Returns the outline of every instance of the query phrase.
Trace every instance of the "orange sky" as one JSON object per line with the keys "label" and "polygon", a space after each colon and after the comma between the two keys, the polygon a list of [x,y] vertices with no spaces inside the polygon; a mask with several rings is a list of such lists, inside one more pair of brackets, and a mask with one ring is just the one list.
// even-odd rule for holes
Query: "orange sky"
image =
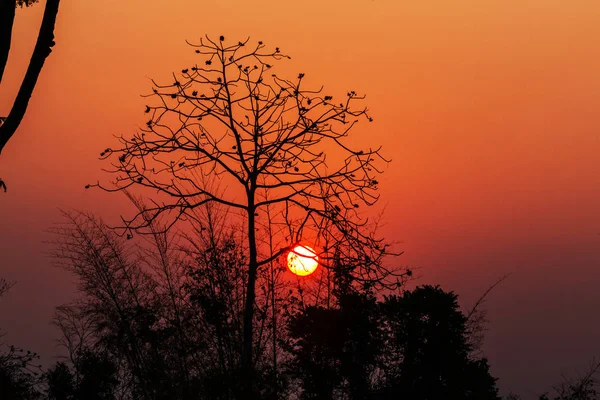
{"label": "orange sky", "polygon": [[[329,92],[342,95],[348,89],[365,92],[376,123],[356,127],[357,140],[383,145],[385,154],[393,159],[381,181],[382,205],[386,205],[385,236],[403,244],[402,264],[420,268],[421,282],[438,282],[459,292],[469,303],[500,275],[512,271],[512,277],[494,292],[489,302],[491,324],[485,349],[503,390],[542,391],[575,366],[585,367],[591,355],[600,355],[600,324],[589,317],[600,305],[600,297],[594,294],[600,280],[600,37],[600,3],[593,0],[454,0],[399,1],[395,0],[207,1],[110,0],[96,1],[62,0],[57,22],[56,47],[43,70],[23,123],[0,157],[0,177],[6,181],[10,192],[0,196],[0,274],[20,282],[0,305],[0,324],[9,331],[9,339],[37,350],[49,349],[47,322],[54,306],[70,298],[69,279],[63,272],[50,269],[41,252],[48,236],[42,231],[58,218],[57,208],[75,207],[111,216],[123,201],[118,196],[82,190],[86,183],[107,178],[97,157],[101,150],[115,143],[112,134],[130,134],[144,122],[142,94],[150,90],[149,78],[163,79],[196,61],[185,42],[206,34],[238,40],[248,36],[280,48],[293,58],[279,67],[293,76],[303,71],[314,85],[325,84]],[[0,91],[0,114],[6,115],[23,76],[36,37],[44,3],[18,11],[8,69]]]}

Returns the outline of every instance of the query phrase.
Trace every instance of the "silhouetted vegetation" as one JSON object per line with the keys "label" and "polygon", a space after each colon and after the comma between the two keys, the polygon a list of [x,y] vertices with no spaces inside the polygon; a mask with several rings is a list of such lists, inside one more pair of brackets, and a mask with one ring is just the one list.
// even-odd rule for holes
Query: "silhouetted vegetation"
{"label": "silhouetted vegetation", "polygon": [[[152,236],[126,240],[93,215],[73,212],[65,214],[66,220],[53,229],[57,237],[52,255],[57,265],[72,272],[77,279],[80,295],[74,303],[57,307],[54,322],[61,332],[60,343],[65,347],[67,356],[43,372],[35,363],[38,355],[10,347],[0,355],[0,399],[92,400],[127,399],[246,399],[241,373],[246,261],[235,231],[223,229],[217,212],[208,211],[208,228],[185,234],[169,234],[158,228]],[[279,288],[259,276],[259,285],[265,296],[257,296],[255,388],[260,399],[500,399],[495,378],[491,376],[487,360],[473,352],[466,315],[459,309],[457,294],[427,285],[383,295],[339,273],[332,275],[332,285],[320,289],[331,293],[319,300],[308,295],[309,287],[303,281],[279,282]],[[554,394],[541,395],[540,400],[597,400],[599,363],[594,363],[586,374],[555,387]],[[272,331],[272,314],[276,316],[279,328]],[[270,301],[270,290],[275,290],[276,308]],[[519,399],[515,394],[505,399]],[[2,289],[10,286],[5,280]]]}
{"label": "silhouetted vegetation", "polygon": [[443,291],[439,287],[423,286],[378,300],[369,292],[339,292],[336,308],[308,307],[290,320],[291,352],[293,356],[290,372],[302,381],[302,399],[333,398],[362,399],[367,398],[387,399],[398,398],[423,399],[499,399],[494,378],[490,376],[486,358],[470,359],[466,318],[459,309],[456,295]]}
{"label": "silhouetted vegetation", "polygon": [[[247,261],[235,230],[225,228],[222,216],[209,207],[204,215],[206,228],[183,234],[167,233],[155,220],[152,235],[128,240],[90,214],[65,213],[66,221],[53,229],[57,237],[52,255],[56,265],[69,270],[77,278],[80,294],[77,302],[57,308],[55,323],[63,334],[61,341],[68,353],[68,358],[52,367],[46,375],[48,395],[56,399],[113,398],[160,399],[231,399],[247,397],[243,378],[243,318],[247,273]],[[255,374],[254,387],[259,398],[330,398],[334,399],[395,398],[408,394],[415,399],[450,398],[497,399],[497,390],[485,359],[471,359],[466,318],[459,310],[456,295],[428,286],[381,297],[344,273],[343,259],[338,259],[332,284],[318,289],[331,294],[319,298],[309,295],[310,287],[303,281],[280,281],[278,285],[269,285],[268,275],[258,274],[260,295],[256,297]],[[272,301],[272,289],[277,300],[274,308]],[[271,330],[274,319],[280,328]]]}
{"label": "silhouetted vegetation", "polygon": [[119,382],[117,375],[117,367],[114,362],[110,359],[108,354],[94,352],[87,348],[83,353],[78,354],[74,364],[71,368],[65,362],[59,362],[47,372],[46,378],[48,387],[47,391],[49,399],[56,400],[111,400],[119,397],[116,390]]}
{"label": "silhouetted vegetation", "polygon": [[5,399],[24,399],[22,400],[36,399],[40,394],[37,387],[40,383],[40,377],[38,372],[33,372],[31,363],[35,360],[36,355],[11,346],[8,351],[3,351],[0,355],[0,398]]}
{"label": "silhouetted vegetation", "polygon": [[[481,349],[485,324],[484,295],[467,314],[460,310],[457,294],[429,284],[406,291],[404,286],[411,270],[388,267],[384,258],[394,253],[357,209],[377,202],[379,163],[386,162],[378,148],[355,149],[344,141],[359,118],[371,120],[366,109],[353,106],[363,98],[351,90],[339,104],[320,90],[305,90],[304,73],[289,81],[272,73],[273,63],[287,57],[277,48],[268,51],[261,41],[253,47],[246,41],[227,45],[223,36],[218,41],[207,39],[194,46],[204,63],[183,69],[171,84],[154,86],[147,127],[130,138],[120,137],[120,149],[106,149],[101,157],[113,156],[114,185],[103,190],[124,192],[138,211],[117,229],[92,214],[74,211],[62,213],[64,218],[51,229],[54,239],[50,256],[55,266],[70,272],[77,282],[78,299],[57,307],[52,323],[59,329],[63,358],[42,372],[37,354],[10,346],[0,349],[0,399],[70,400],[323,399],[499,400],[498,387]],[[36,51],[28,75],[10,116],[0,128],[0,151],[20,121],[45,57],[49,54],[58,0],[48,0]],[[288,251],[307,237],[319,250],[320,270],[303,279],[286,273],[285,256]],[[587,400],[596,398],[598,362],[582,377],[555,387],[555,394],[540,396],[540,400]],[[133,186],[159,193],[147,201],[128,192]],[[324,142],[337,149],[338,162],[327,166]],[[13,284],[0,279],[0,298]]]}
{"label": "silhouetted vegetation", "polygon": [[[230,399],[247,397],[241,380],[244,297],[247,277],[246,260],[235,231],[225,229],[220,215],[209,208],[204,215],[207,228],[183,235],[168,233],[153,223],[154,233],[148,237],[128,241],[91,214],[65,213],[66,221],[53,228],[57,238],[52,256],[57,265],[71,271],[77,279],[81,296],[75,303],[58,307],[54,321],[63,334],[61,341],[68,353],[67,360],[50,367],[45,376],[46,393],[49,399]],[[430,286],[378,298],[375,292],[345,275],[342,259],[338,259],[332,285],[320,289],[332,292],[319,300],[305,293],[309,288],[301,282],[280,282],[279,289],[260,274],[258,281],[263,295],[256,298],[255,389],[260,398],[344,399],[397,398],[408,394],[415,399],[450,398],[498,399],[494,378],[490,377],[486,359],[470,360],[466,318],[459,310],[455,295]],[[271,331],[272,314],[279,323],[278,331]],[[277,304],[273,309],[270,290],[276,290]]]}

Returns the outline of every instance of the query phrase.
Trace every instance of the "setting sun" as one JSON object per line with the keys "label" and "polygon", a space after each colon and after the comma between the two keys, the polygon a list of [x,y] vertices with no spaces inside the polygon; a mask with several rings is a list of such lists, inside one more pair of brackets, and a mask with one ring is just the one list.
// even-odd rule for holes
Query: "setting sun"
{"label": "setting sun", "polygon": [[313,249],[307,246],[298,245],[293,250],[288,253],[287,260],[287,265],[291,272],[299,276],[307,276],[314,272],[318,266],[318,257]]}

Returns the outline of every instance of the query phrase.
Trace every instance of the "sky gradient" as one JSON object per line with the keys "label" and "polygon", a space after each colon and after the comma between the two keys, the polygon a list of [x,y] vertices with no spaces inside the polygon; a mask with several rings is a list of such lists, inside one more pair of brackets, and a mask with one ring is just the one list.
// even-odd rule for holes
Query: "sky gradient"
{"label": "sky gradient", "polygon": [[[23,123],[0,157],[0,175],[10,190],[0,195],[0,275],[19,282],[0,304],[0,324],[8,333],[4,340],[47,355],[54,353],[52,338],[58,334],[48,325],[54,307],[73,297],[72,279],[64,272],[52,269],[43,254],[49,235],[43,231],[59,218],[58,208],[88,210],[114,220],[127,202],[122,196],[83,190],[86,183],[109,179],[97,157],[102,150],[115,144],[114,134],[130,134],[145,122],[143,94],[151,90],[150,78],[170,82],[170,74],[193,64],[196,59],[184,40],[194,41],[206,34],[236,41],[250,37],[293,56],[276,68],[292,77],[303,71],[314,86],[324,85],[329,93],[343,96],[349,89],[368,94],[366,102],[376,122],[359,124],[354,133],[357,141],[383,145],[384,154],[393,160],[381,179],[381,205],[386,207],[383,234],[406,252],[398,262],[417,269],[418,283],[437,283],[460,294],[462,303],[470,306],[499,276],[513,274],[488,297],[490,325],[484,349],[503,394],[511,390],[525,395],[539,394],[561,379],[560,374],[585,368],[593,356],[600,356],[600,319],[595,317],[600,306],[600,129],[600,2],[590,0],[450,1],[443,0],[411,1],[373,0],[237,1],[209,2],[186,0],[170,3],[156,0],[100,1],[62,0],[56,24],[56,45],[42,72]],[[22,78],[36,39],[44,1],[30,9],[17,10],[11,55],[0,91],[0,115],[7,115]]]}

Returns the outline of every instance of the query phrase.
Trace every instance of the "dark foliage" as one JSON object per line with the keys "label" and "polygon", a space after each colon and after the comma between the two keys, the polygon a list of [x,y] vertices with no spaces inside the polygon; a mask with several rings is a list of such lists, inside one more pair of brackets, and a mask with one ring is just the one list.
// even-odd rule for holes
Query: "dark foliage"
{"label": "dark foliage", "polygon": [[[145,241],[130,241],[119,236],[94,216],[78,213],[66,214],[68,222],[55,228],[57,250],[54,254],[57,264],[71,271],[79,281],[81,297],[76,303],[58,308],[55,324],[64,332],[62,342],[69,351],[70,363],[58,363],[48,374],[49,392],[53,399],[112,398],[159,399],[214,399],[223,400],[248,398],[243,376],[243,321],[247,275],[246,259],[234,231],[227,231],[209,211],[202,228],[176,237],[158,229]],[[441,398],[498,399],[494,379],[490,376],[486,359],[471,359],[466,317],[459,311],[456,295],[428,286],[379,299],[372,289],[342,273],[334,273],[332,285],[320,289],[331,292],[330,300],[310,301],[310,295],[300,287],[280,282],[286,290],[280,290],[266,278],[262,269],[259,279],[260,296],[256,296],[254,389],[259,398],[346,399],[387,398],[437,399]]]}
{"label": "dark foliage", "polygon": [[379,325],[381,320],[374,297],[366,294],[353,293],[340,295],[338,307],[329,309],[317,306],[311,306],[292,318],[289,323],[290,335],[290,344],[289,349],[293,357],[288,367],[290,375],[302,381],[302,399],[336,398],[338,392],[346,393],[351,399],[359,399],[368,397],[371,391],[371,377],[376,368],[381,353],[384,349]]}
{"label": "dark foliage", "polygon": [[40,381],[40,375],[36,366],[32,362],[38,358],[37,354],[28,351],[24,351],[11,346],[8,351],[0,352],[0,399],[5,400],[32,400],[41,398],[41,394],[38,389]]}
{"label": "dark foliage", "polygon": [[48,392],[48,396],[49,400],[112,400],[116,399],[116,389],[119,382],[117,375],[117,368],[114,362],[109,358],[108,354],[102,354],[86,349],[78,358],[72,369],[64,362],[59,362],[47,372]]}
{"label": "dark foliage", "polygon": [[401,296],[388,296],[381,305],[386,328],[386,348],[392,351],[386,353],[386,362],[383,367],[385,378],[382,383],[381,391],[387,398],[405,396],[412,399],[441,399],[445,398],[468,399],[498,399],[495,379],[489,373],[489,367],[486,359],[471,360],[466,325],[466,318],[459,309],[457,297],[454,293],[445,292],[438,287],[424,286],[411,291],[407,291]]}
{"label": "dark foliage", "polygon": [[340,398],[360,399],[369,398],[404,398],[429,400],[440,399],[499,399],[494,379],[489,373],[489,367],[486,359],[470,360],[465,315],[459,311],[456,295],[442,291],[439,287],[426,286],[410,291],[406,291],[400,296],[390,296],[379,302],[370,294],[350,292],[339,295],[339,304],[336,308],[309,307],[292,318],[290,322],[291,351],[293,358],[289,365],[289,372],[301,381],[303,399]]}

